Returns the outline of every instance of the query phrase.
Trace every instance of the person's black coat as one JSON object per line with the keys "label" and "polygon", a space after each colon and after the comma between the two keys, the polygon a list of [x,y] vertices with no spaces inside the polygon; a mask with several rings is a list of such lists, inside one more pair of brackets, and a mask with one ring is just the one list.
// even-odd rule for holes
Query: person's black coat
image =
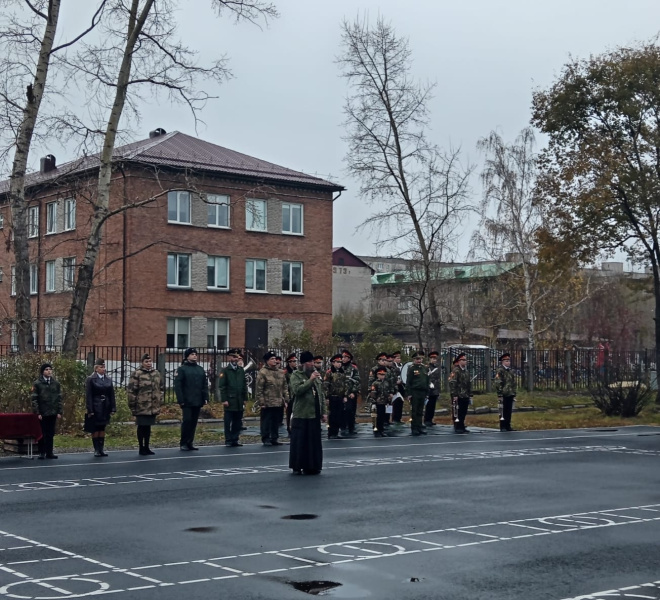
{"label": "person's black coat", "polygon": [[110,420],[111,414],[116,412],[115,390],[112,381],[107,375],[101,378],[96,372],[87,378],[86,383],[86,408],[87,414],[93,413],[93,422],[98,425],[106,425]]}

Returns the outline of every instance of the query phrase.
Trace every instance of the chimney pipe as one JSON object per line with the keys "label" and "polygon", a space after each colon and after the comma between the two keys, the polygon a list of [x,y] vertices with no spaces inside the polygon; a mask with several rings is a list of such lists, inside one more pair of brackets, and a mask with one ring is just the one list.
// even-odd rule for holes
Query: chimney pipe
{"label": "chimney pipe", "polygon": [[158,128],[149,132],[149,137],[151,138],[155,138],[161,136],[166,135],[167,131],[162,128]]}
{"label": "chimney pipe", "polygon": [[40,159],[40,173],[46,173],[56,169],[56,159],[54,155],[50,154]]}

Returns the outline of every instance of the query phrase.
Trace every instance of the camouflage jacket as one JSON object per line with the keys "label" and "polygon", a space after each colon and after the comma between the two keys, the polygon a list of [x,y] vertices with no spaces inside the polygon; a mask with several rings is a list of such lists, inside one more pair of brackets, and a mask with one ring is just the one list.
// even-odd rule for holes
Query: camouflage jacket
{"label": "camouflage jacket", "polygon": [[470,374],[467,368],[462,370],[459,366],[455,366],[452,371],[449,377],[449,388],[451,397],[457,397],[460,399],[466,399],[472,397],[472,384]]}
{"label": "camouflage jacket", "polygon": [[33,383],[31,398],[33,413],[43,416],[53,416],[58,414],[62,415],[62,397],[60,384],[51,376],[49,384],[43,376]]}
{"label": "camouflage jacket", "polygon": [[287,384],[284,371],[276,367],[272,368],[265,366],[257,373],[255,392],[256,396],[256,402],[262,407],[270,408],[283,406],[289,400]]}
{"label": "camouflage jacket", "polygon": [[352,363],[342,364],[342,368],[346,379],[346,396],[353,394],[357,397],[360,391],[360,374],[356,365]]}
{"label": "camouflage jacket", "polygon": [[439,396],[441,389],[441,381],[442,371],[441,366],[438,362],[434,364],[429,364],[427,368],[430,382],[429,396]]}
{"label": "camouflage jacket", "polygon": [[[384,382],[387,388],[387,394],[392,395],[396,393],[396,378],[393,382],[393,377],[394,373],[389,368],[385,377]],[[371,370],[369,374],[368,385],[370,390],[374,382],[377,381],[377,377],[376,372],[380,365],[375,365]]]}
{"label": "camouflage jacket", "polygon": [[155,369],[147,370],[143,368],[138,368],[131,376],[127,391],[128,406],[134,416],[147,416],[156,415],[160,413],[163,395],[160,372]]}
{"label": "camouflage jacket", "polygon": [[386,380],[381,381],[376,379],[370,387],[369,397],[371,401],[375,402],[377,404],[389,404],[389,399],[388,386]]}
{"label": "camouflage jacket", "polygon": [[324,385],[324,390],[326,397],[346,397],[348,388],[346,376],[342,368],[335,370],[334,367],[326,371],[323,379]]}
{"label": "camouflage jacket", "polygon": [[408,367],[405,390],[407,396],[412,396],[413,394],[428,393],[430,381],[429,380],[428,371],[426,366],[422,364],[413,364]]}
{"label": "camouflage jacket", "polygon": [[511,369],[507,369],[502,366],[500,366],[497,370],[494,380],[495,380],[495,390],[498,397],[507,396],[516,396],[516,381],[515,376]]}

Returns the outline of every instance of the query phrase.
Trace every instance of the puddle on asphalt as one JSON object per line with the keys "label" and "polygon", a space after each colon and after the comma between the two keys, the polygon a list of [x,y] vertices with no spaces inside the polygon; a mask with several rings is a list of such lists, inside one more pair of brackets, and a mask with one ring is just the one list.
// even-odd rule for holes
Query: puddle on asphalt
{"label": "puddle on asphalt", "polygon": [[264,509],[274,509],[278,508],[276,506],[268,505],[260,505],[257,507]]}
{"label": "puddle on asphalt", "polygon": [[208,533],[216,531],[217,527],[212,527],[207,526],[203,527],[195,527],[189,528],[184,531],[187,531],[197,533]]}
{"label": "puddle on asphalt", "polygon": [[312,514],[294,514],[292,515],[288,515],[281,517],[282,519],[297,520],[309,520],[313,519],[318,518],[318,515]]}
{"label": "puddle on asphalt", "polygon": [[289,581],[287,583],[297,590],[313,595],[326,595],[326,593],[333,589],[341,586],[342,584],[336,582],[315,580],[313,581],[305,581],[301,582]]}

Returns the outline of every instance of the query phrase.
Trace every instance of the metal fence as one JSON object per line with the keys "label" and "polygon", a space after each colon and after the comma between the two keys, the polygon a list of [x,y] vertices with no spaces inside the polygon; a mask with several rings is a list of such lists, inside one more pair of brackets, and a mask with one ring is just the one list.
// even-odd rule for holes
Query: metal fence
{"label": "metal fence", "polygon": [[[655,350],[621,351],[604,349],[580,348],[568,350],[511,350],[511,366],[516,376],[519,389],[546,391],[559,391],[586,390],[600,382],[643,380],[655,388]],[[183,349],[170,349],[157,346],[122,347],[118,346],[80,346],[77,359],[86,364],[90,373],[97,358],[105,359],[107,373],[118,387],[126,387],[133,371],[139,367],[143,353],[150,353],[165,382],[167,402],[174,402],[173,383],[176,370],[183,360]],[[461,352],[467,354],[474,392],[487,393],[493,390],[493,379],[503,350],[487,348],[451,347],[442,350],[438,361],[443,374],[441,392],[447,392],[447,380],[455,357]],[[206,370],[211,391],[215,393],[216,373],[228,364],[225,348],[198,348],[198,363]],[[261,357],[267,349],[242,348],[249,390],[253,391],[257,371],[262,365]],[[358,361],[365,391],[368,374],[376,359]],[[12,346],[0,346],[0,370],[6,357],[16,355],[16,348]],[[59,354],[60,348],[37,347],[34,351],[48,355]],[[285,359],[292,349],[268,348]],[[359,351],[348,344],[344,346],[359,357]],[[403,363],[409,359],[404,354]]]}

